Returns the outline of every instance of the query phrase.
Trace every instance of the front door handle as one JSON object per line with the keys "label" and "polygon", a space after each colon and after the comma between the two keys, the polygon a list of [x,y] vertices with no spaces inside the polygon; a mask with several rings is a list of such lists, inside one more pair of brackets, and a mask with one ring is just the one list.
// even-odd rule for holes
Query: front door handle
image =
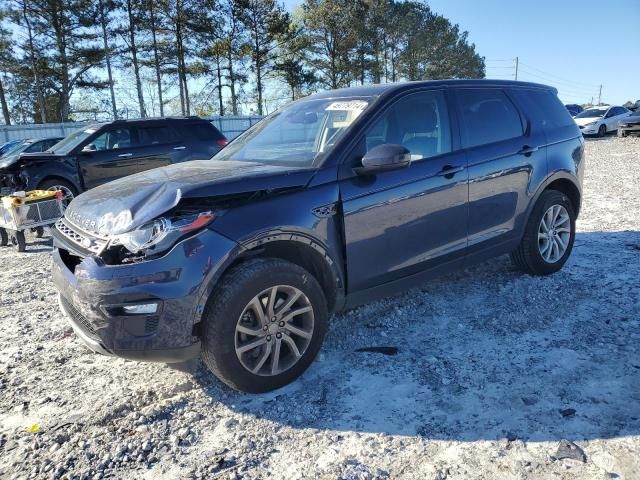
{"label": "front door handle", "polygon": [[525,156],[529,156],[533,153],[539,150],[539,147],[533,147],[526,145],[522,147],[522,149],[517,153]]}
{"label": "front door handle", "polygon": [[131,153],[127,153],[123,154],[119,154],[118,157],[121,158],[127,158],[133,156],[133,154]]}
{"label": "front door handle", "polygon": [[461,172],[466,167],[458,165],[457,166],[451,165],[444,165],[446,166],[442,167],[441,171],[436,174],[439,176],[444,176],[444,177],[449,179],[453,177],[456,173]]}
{"label": "front door handle", "polygon": [[178,147],[174,147],[173,150],[182,150],[186,149],[186,146],[176,146]]}

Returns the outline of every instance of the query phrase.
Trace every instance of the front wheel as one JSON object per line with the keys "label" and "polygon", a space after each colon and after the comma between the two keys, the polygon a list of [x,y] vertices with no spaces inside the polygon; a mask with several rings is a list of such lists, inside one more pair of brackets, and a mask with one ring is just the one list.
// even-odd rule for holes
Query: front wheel
{"label": "front wheel", "polygon": [[601,137],[605,137],[607,133],[607,128],[605,124],[601,124],[598,130],[598,136]]}
{"label": "front wheel", "polygon": [[547,190],[540,196],[533,209],[525,229],[525,233],[519,245],[511,254],[511,259],[514,265],[521,270],[532,275],[548,275],[556,272],[561,269],[571,253],[575,237],[575,221],[576,217],[573,205],[567,196],[560,192],[553,190]]}
{"label": "front wheel", "polygon": [[38,187],[40,190],[61,191],[63,195],[62,202],[65,208],[73,199],[78,193],[75,187],[70,183],[63,180],[53,179],[43,181]]}
{"label": "front wheel", "polygon": [[235,267],[224,276],[212,294],[203,318],[203,360],[209,368],[219,379],[232,388],[245,392],[258,393],[274,390],[293,381],[305,371],[317,355],[327,330],[328,316],[326,299],[318,282],[309,272],[295,264],[276,258],[250,260]]}

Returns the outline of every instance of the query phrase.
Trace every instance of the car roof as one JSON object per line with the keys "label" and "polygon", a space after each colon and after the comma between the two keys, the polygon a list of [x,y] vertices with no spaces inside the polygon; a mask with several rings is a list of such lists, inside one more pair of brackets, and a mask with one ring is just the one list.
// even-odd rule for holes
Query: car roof
{"label": "car roof", "polygon": [[343,88],[325,91],[314,94],[306,98],[313,99],[349,97],[353,96],[358,97],[379,96],[399,92],[405,90],[411,90],[417,87],[505,87],[518,87],[541,88],[551,90],[557,94],[557,90],[553,87],[537,83],[506,80],[478,79],[467,80],[453,79],[439,80],[415,81],[383,84],[377,84]]}
{"label": "car roof", "polygon": [[143,118],[123,119],[119,119],[112,122],[101,124],[101,126],[104,125],[122,123],[142,123],[149,122],[151,123],[161,121],[195,121],[210,122],[205,119],[198,116],[166,116],[164,117],[151,117]]}

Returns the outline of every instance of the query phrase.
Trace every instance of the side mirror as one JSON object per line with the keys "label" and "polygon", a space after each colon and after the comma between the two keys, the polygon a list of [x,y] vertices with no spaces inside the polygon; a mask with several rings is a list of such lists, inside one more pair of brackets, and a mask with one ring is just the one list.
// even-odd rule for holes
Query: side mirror
{"label": "side mirror", "polygon": [[390,170],[408,166],[411,161],[411,155],[409,150],[404,146],[396,144],[382,144],[371,149],[362,159],[362,166],[355,169],[356,173],[370,173],[380,171]]}
{"label": "side mirror", "polygon": [[81,151],[83,153],[89,153],[97,151],[95,144],[90,143],[86,145],[85,145]]}

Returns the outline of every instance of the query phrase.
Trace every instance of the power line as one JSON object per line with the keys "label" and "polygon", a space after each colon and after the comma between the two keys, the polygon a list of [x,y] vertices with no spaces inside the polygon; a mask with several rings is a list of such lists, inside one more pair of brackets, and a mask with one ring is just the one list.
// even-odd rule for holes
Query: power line
{"label": "power line", "polygon": [[552,73],[549,73],[545,71],[531,65],[527,64],[523,62],[519,62],[524,66],[528,68],[543,74],[549,77],[554,77],[562,81],[569,82],[575,85],[580,85],[584,87],[593,88],[598,88],[598,85],[588,84],[580,82],[576,82],[557,75]]}
{"label": "power line", "polygon": [[592,94],[600,87],[594,86],[593,88],[589,88],[577,86],[571,82],[560,81],[539,75],[530,71],[527,69],[522,69],[521,67],[521,71],[525,73],[527,76],[531,76],[538,79],[554,84],[561,86],[565,86],[567,88],[571,88],[572,91],[583,93],[584,92],[588,92]]}

